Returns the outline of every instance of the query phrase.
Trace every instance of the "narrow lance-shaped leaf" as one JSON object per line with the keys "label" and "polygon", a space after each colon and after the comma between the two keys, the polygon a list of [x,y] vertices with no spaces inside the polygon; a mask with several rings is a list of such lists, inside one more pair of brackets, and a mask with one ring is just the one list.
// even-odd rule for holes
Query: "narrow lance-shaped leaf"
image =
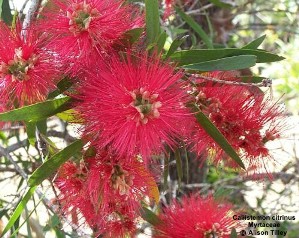
{"label": "narrow lance-shaped leaf", "polygon": [[59,114],[58,112],[56,116],[65,121],[71,123],[77,123],[82,124],[84,123],[84,119],[82,117],[79,112],[78,112],[72,108],[73,109],[70,109],[60,113]]}
{"label": "narrow lance-shaped leaf", "polygon": [[206,117],[204,113],[200,112],[198,108],[194,107],[195,112],[195,116],[197,120],[198,123],[200,124],[207,134],[209,134],[213,139],[225,152],[228,155],[241,167],[245,170],[245,167],[242,161],[231,145],[229,143],[224,136],[212,122]]}
{"label": "narrow lance-shaped leaf", "polygon": [[199,35],[208,48],[213,49],[213,44],[210,38],[209,37],[202,28],[202,27],[193,20],[194,19],[183,12],[183,11],[178,8],[176,8],[176,10],[178,13],[187,24]]}
{"label": "narrow lance-shaped leaf", "polygon": [[237,238],[238,236],[235,228],[233,228],[230,235],[230,238]]}
{"label": "narrow lance-shaped leaf", "polygon": [[160,30],[159,11],[159,5],[158,0],[145,0],[146,18],[146,31],[147,43],[148,45],[152,44],[157,41],[158,38],[160,34]]}
{"label": "narrow lance-shaped leaf", "polygon": [[129,30],[123,34],[123,39],[121,39],[121,42],[124,42],[126,46],[127,44],[130,45],[131,45],[135,43],[140,37],[144,31],[144,28],[136,28]]}
{"label": "narrow lance-shaped leaf", "polygon": [[221,59],[208,61],[200,63],[195,64],[191,64],[183,66],[184,69],[194,70],[201,71],[212,71],[219,70],[223,71],[234,70],[249,68],[255,65],[257,57],[253,55],[239,55],[241,56],[236,56],[223,58]]}
{"label": "narrow lance-shaped leaf", "polygon": [[2,12],[1,17],[4,22],[9,25],[11,25],[13,18],[12,14],[11,13],[10,5],[9,4],[9,0],[1,0],[2,2],[2,8],[1,6]]}
{"label": "narrow lance-shaped leaf", "polygon": [[146,207],[142,207],[141,210],[141,214],[142,218],[148,222],[152,225],[156,225],[161,223],[161,221],[157,215],[153,212],[147,208]]}
{"label": "narrow lance-shaped leaf", "polygon": [[27,122],[25,123],[26,125],[26,130],[29,143],[34,146],[36,141],[35,135],[36,123],[34,122]]}
{"label": "narrow lance-shaped leaf", "polygon": [[233,6],[231,4],[223,2],[224,1],[216,0],[210,0],[208,1],[214,4],[214,5],[222,8],[230,8]]}
{"label": "narrow lance-shaped leaf", "polygon": [[253,50],[258,48],[262,43],[266,37],[266,35],[264,35],[254,40],[243,47],[241,48],[244,49],[253,49]]}
{"label": "narrow lance-shaped leaf", "polygon": [[167,33],[164,31],[163,31],[158,38],[157,43],[157,51],[160,52],[163,50],[167,37]]}
{"label": "narrow lance-shaped leaf", "polygon": [[[20,226],[19,224],[12,235],[11,233],[11,237],[14,237],[19,231],[26,222],[27,226],[30,225],[29,222],[29,220],[32,215],[36,210],[37,206],[43,201],[43,197],[41,198],[40,199],[36,205],[35,203],[35,206],[33,210],[28,214],[28,211],[26,214],[26,218]],[[31,236],[29,237],[29,234],[28,237],[28,238],[33,237]],[[40,233],[39,235],[41,235]]]}
{"label": "narrow lance-shaped leaf", "polygon": [[77,140],[59,152],[54,155],[50,158],[38,168],[36,169],[30,177],[28,181],[29,186],[34,186],[39,184],[44,180],[50,176],[52,174],[64,163],[72,156],[77,153],[80,152],[84,144],[81,140]]}
{"label": "narrow lance-shaped leaf", "polygon": [[165,57],[166,59],[170,57],[181,45],[189,36],[187,35],[185,36],[184,36],[180,38],[176,38],[172,43]]}
{"label": "narrow lance-shaped leaf", "polygon": [[2,20],[2,8],[3,0],[0,0],[0,16]]}
{"label": "narrow lance-shaped leaf", "polygon": [[63,77],[57,84],[57,89],[48,94],[48,98],[46,99],[52,99],[61,94],[70,88],[73,84],[74,83],[72,79],[67,76]]}
{"label": "narrow lance-shaped leaf", "polygon": [[69,97],[62,97],[64,98],[52,99],[54,100],[49,100],[31,105],[16,109],[6,112],[0,114],[0,121],[38,121],[54,115],[57,113],[64,111],[70,108],[70,104],[69,103],[71,98]]}
{"label": "narrow lance-shaped leaf", "polygon": [[32,187],[28,189],[28,190],[22,199],[17,206],[15,210],[9,220],[0,237],[3,237],[12,227],[22,213],[28,202],[33,194],[34,194],[36,187]]}
{"label": "narrow lance-shaped leaf", "polygon": [[186,65],[199,63],[208,61],[213,60],[221,59],[222,58],[243,55],[255,55],[257,58],[256,63],[267,63],[272,62],[279,61],[285,58],[280,56],[261,50],[242,49],[232,48],[227,48],[225,49],[201,49],[187,50],[177,51],[169,57],[174,61],[178,63],[178,65]]}

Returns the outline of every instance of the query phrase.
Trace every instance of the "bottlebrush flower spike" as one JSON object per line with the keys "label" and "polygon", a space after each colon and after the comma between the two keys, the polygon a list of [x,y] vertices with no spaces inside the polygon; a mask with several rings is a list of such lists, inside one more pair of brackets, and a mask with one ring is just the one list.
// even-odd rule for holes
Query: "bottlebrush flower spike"
{"label": "bottlebrush flower spike", "polygon": [[86,182],[88,174],[88,164],[81,162],[79,166],[72,162],[66,162],[59,170],[57,179],[54,181],[60,191],[59,199],[62,209],[63,213],[66,215],[70,214],[74,215],[81,214],[84,218],[87,223],[92,227],[95,223],[96,217],[94,214],[94,208],[91,202],[88,194],[86,188]]}
{"label": "bottlebrush flower spike", "polygon": [[172,67],[161,62],[155,57],[140,56],[136,57],[128,55],[127,59],[120,61],[117,57],[113,55],[108,67],[101,67],[99,74],[91,74],[78,90],[81,94],[82,102],[77,106],[77,110],[82,114],[86,124],[85,136],[91,139],[93,144],[100,149],[108,146],[122,157],[128,157],[141,154],[142,158],[145,162],[152,153],[160,153],[163,149],[164,143],[171,147],[175,146],[176,140],[180,135],[184,127],[182,122],[187,118],[188,113],[184,105],[186,97],[179,81],[182,75],[180,72],[175,73]]}
{"label": "bottlebrush flower spike", "polygon": [[137,158],[133,159],[129,162],[116,156],[111,156],[105,152],[95,158],[89,160],[90,166],[90,170],[87,182],[87,188],[90,198],[95,209],[95,214],[99,214],[97,221],[98,232],[101,234],[105,234],[105,237],[127,237],[128,234],[132,234],[136,231],[137,219],[140,215],[141,201],[147,198],[153,199],[153,195],[151,194],[152,188],[157,186],[150,173],[145,168],[143,163],[137,160]]}
{"label": "bottlebrush flower spike", "polygon": [[54,0],[54,9],[50,8],[44,12],[45,19],[41,25],[43,29],[55,37],[51,45],[54,51],[58,53],[62,59],[63,63],[68,67],[69,73],[76,74],[84,67],[92,66],[99,58],[107,53],[106,51],[111,49],[112,44],[116,43],[127,30],[141,26],[142,22],[142,18],[134,16],[136,15],[133,7],[125,4],[123,0],[70,0],[62,1]]}
{"label": "bottlebrush flower spike", "polygon": [[155,200],[155,196],[153,190],[158,188],[153,178],[144,166],[144,164],[136,159],[133,159],[129,162],[114,156],[110,156],[107,152],[103,152],[95,158],[89,159],[77,166],[71,162],[66,163],[59,169],[58,178],[55,182],[61,192],[59,199],[65,214],[81,214],[88,225],[99,235],[104,235],[104,237],[126,237],[135,233],[137,226],[138,219],[140,215],[141,201],[145,199]]}
{"label": "bottlebrush flower spike", "polygon": [[57,80],[58,72],[55,63],[55,59],[44,49],[44,37],[36,29],[34,25],[32,25],[27,29],[21,30],[20,22],[17,23],[17,27],[15,29],[11,29],[2,22],[0,22],[0,71],[1,83],[0,96],[9,98],[10,103],[9,107],[13,106],[16,102],[20,106],[31,104],[45,99],[48,93],[55,88],[55,81]]}
{"label": "bottlebrush flower spike", "polygon": [[[281,110],[277,104],[272,105],[269,101],[264,99],[264,95],[251,92],[248,87],[215,84],[207,82],[203,79],[198,78],[198,82],[202,85],[197,88],[196,101],[200,108],[223,134],[236,151],[240,151],[243,161],[250,169],[254,167],[255,173],[265,170],[266,160],[271,161],[271,157],[265,143],[280,137],[283,123],[283,115]],[[195,151],[199,154],[210,154],[214,161],[218,162],[225,157],[225,153],[203,129],[196,123],[192,136]],[[221,79],[221,72],[213,72],[210,77]],[[231,160],[225,162],[234,167],[239,166]],[[234,78],[231,74],[230,81]],[[205,86],[201,83],[206,82]]]}
{"label": "bottlebrush flower spike", "polygon": [[154,226],[155,233],[154,238],[201,238],[214,237],[229,238],[232,228],[240,228],[240,224],[233,219],[232,205],[225,203],[220,204],[211,197],[205,198],[192,196],[190,197],[184,197],[181,202],[176,201],[171,205],[163,210],[163,211],[159,216],[161,222]]}
{"label": "bottlebrush flower spike", "polygon": [[153,199],[154,194],[152,194],[153,189],[152,188],[157,186],[150,172],[148,172],[143,163],[138,160],[138,158],[133,158],[130,160],[123,159],[118,156],[110,156],[105,153],[90,161],[90,170],[87,182],[90,196],[94,204],[97,204],[102,213],[105,211],[109,213],[113,212],[115,208],[112,204],[118,205],[125,201],[126,206],[127,206],[137,214],[140,207],[140,202],[147,197]]}

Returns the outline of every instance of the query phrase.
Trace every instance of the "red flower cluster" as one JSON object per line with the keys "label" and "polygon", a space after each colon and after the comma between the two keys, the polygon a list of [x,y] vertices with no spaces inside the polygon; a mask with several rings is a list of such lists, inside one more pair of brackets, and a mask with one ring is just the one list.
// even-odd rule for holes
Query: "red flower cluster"
{"label": "red flower cluster", "polygon": [[40,26],[49,33],[55,36],[49,45],[52,50],[58,53],[65,66],[67,67],[67,72],[75,76],[83,69],[87,67],[92,68],[94,63],[110,55],[106,50],[111,50],[113,44],[119,41],[125,32],[133,28],[142,26],[142,19],[138,17],[132,6],[125,4],[123,0],[71,0],[62,1],[54,0],[55,4],[44,12],[45,20]]}
{"label": "red flower cluster", "polygon": [[112,56],[107,67],[102,67],[100,71],[88,76],[79,89],[82,100],[76,109],[82,114],[85,121],[85,134],[92,136],[93,144],[99,149],[107,146],[122,156],[129,157],[140,154],[143,160],[148,161],[148,159],[153,153],[157,154],[163,152],[164,145],[167,145],[172,149],[183,130],[182,124],[188,117],[188,112],[185,106],[186,98],[185,91],[183,90],[179,81],[182,75],[180,72],[175,73],[173,68],[168,65],[164,64],[155,58],[145,56],[141,56],[137,58],[131,54],[127,58],[120,60],[116,56]]}
{"label": "red flower cluster", "polygon": [[192,238],[199,238],[214,237],[229,238],[232,228],[241,227],[243,226],[233,219],[232,205],[227,203],[218,203],[211,197],[205,198],[193,196],[189,197],[184,197],[181,202],[176,201],[171,205],[163,210],[163,211],[159,216],[161,222],[154,226],[155,232],[154,237],[159,238],[183,238],[187,237]]}
{"label": "red flower cluster", "polygon": [[[249,168],[254,168],[256,173],[265,168],[265,160],[269,160],[271,157],[268,150],[265,145],[266,142],[279,138],[282,124],[280,119],[282,119],[283,115],[281,110],[277,104],[271,105],[268,100],[264,100],[264,96],[262,93],[256,94],[247,88],[236,85],[216,85],[210,82],[203,85],[200,83],[207,82],[199,77],[196,82],[200,85],[197,89],[196,102],[199,107],[209,118],[225,137],[235,150],[240,152],[244,161]],[[220,147],[201,127],[196,121],[191,133],[192,143],[193,141],[194,149],[198,154],[210,154],[210,157],[217,163],[222,159],[226,157],[224,152]],[[214,72],[208,75],[209,77],[221,80],[223,72]],[[226,158],[226,163],[232,167],[239,167],[231,158]],[[226,73],[226,80],[238,81],[233,74]]]}
{"label": "red flower cluster", "polygon": [[71,214],[75,211],[77,214],[81,214],[89,225],[99,234],[105,234],[105,237],[124,237],[135,232],[138,219],[140,215],[139,211],[141,206],[140,202],[146,198],[154,199],[153,189],[157,186],[151,174],[137,158],[132,158],[131,163],[126,162],[120,158],[109,156],[106,152],[102,154],[93,159],[89,159],[82,163],[78,166],[73,163],[69,162],[63,165],[59,171],[59,176],[56,183],[61,192],[60,197],[60,201],[66,214]]}
{"label": "red flower cluster", "polygon": [[58,72],[55,62],[55,57],[46,50],[45,45],[45,35],[35,29],[37,28],[33,25],[28,29],[21,30],[19,21],[15,29],[11,29],[2,22],[0,22],[0,75],[1,79],[0,86],[0,97],[8,99],[6,103],[5,108],[9,109],[16,105],[21,106],[44,100],[49,92],[56,87]]}

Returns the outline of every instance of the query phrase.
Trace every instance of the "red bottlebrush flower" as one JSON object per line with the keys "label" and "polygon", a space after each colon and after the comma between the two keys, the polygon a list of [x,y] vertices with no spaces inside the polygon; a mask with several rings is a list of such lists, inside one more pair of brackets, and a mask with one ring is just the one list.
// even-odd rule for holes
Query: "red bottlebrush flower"
{"label": "red bottlebrush flower", "polygon": [[57,80],[58,72],[53,57],[44,48],[44,37],[39,35],[33,24],[27,29],[21,31],[20,23],[17,23],[16,29],[11,29],[2,22],[0,22],[0,73],[1,79],[1,89],[0,93],[1,97],[8,97],[10,104],[8,108],[16,104],[20,106],[31,104],[45,99],[48,93],[55,88],[55,81]]}
{"label": "red bottlebrush flower", "polygon": [[160,153],[163,148],[164,141],[168,146],[173,147],[182,130],[183,126],[182,122],[186,119],[188,113],[184,105],[185,94],[178,82],[181,77],[181,72],[175,73],[172,67],[162,63],[158,59],[145,56],[137,59],[132,56],[128,56],[127,60],[121,61],[114,56],[106,69],[102,68],[98,74],[91,75],[78,90],[81,94],[82,101],[77,108],[84,118],[86,127],[85,134],[91,138],[94,145],[100,149],[108,145],[121,156],[131,156],[141,154],[143,160],[147,161],[148,156],[152,153]]}
{"label": "red bottlebrush flower", "polygon": [[120,201],[125,201],[126,207],[135,212],[140,208],[140,201],[146,197],[153,198],[152,191],[156,184],[151,174],[146,169],[143,163],[136,159],[138,158],[132,159],[128,162],[127,160],[113,156],[105,155],[101,155],[100,157],[90,161],[90,170],[87,182],[90,196],[94,204],[97,204],[101,212],[106,211],[109,213],[113,212],[116,206],[122,202]]}
{"label": "red bottlebrush flower", "polygon": [[73,214],[81,213],[84,217],[86,222],[91,226],[94,224],[94,220],[96,219],[94,215],[94,208],[92,204],[86,191],[86,181],[88,173],[88,169],[84,163],[82,163],[78,166],[72,162],[67,162],[59,169],[58,176],[55,182],[60,191],[59,202],[61,203],[62,209],[65,214],[70,214],[75,215]]}
{"label": "red bottlebrush flower", "polygon": [[158,200],[157,195],[157,186],[152,176],[145,168],[143,164],[136,159],[132,159],[129,163],[110,156],[106,153],[103,153],[94,159],[90,159],[78,166],[73,163],[69,162],[63,165],[59,171],[58,178],[55,182],[61,193],[59,199],[63,209],[66,214],[74,214],[74,212],[83,216],[85,222],[95,231],[97,235],[101,234],[105,237],[126,237],[135,233],[137,228],[137,223],[140,213],[141,201],[147,198]]}
{"label": "red bottlebrush flower", "polygon": [[135,234],[137,229],[136,226],[136,222],[134,221],[122,214],[116,214],[117,218],[116,219],[111,216],[113,220],[102,223],[102,227],[103,227],[102,231],[101,229],[102,237],[107,238],[112,238],[117,237],[119,238],[134,237],[133,235]]}
{"label": "red bottlebrush flower", "polygon": [[[269,101],[264,99],[264,94],[253,94],[247,87],[241,86],[223,85],[208,83],[197,88],[198,94],[196,97],[197,103],[201,109],[222,133],[235,150],[240,152],[245,163],[250,168],[254,168],[256,172],[265,169],[265,160],[271,161],[269,151],[265,145],[266,142],[280,137],[283,115],[277,104],[271,105]],[[200,126],[197,121],[192,136],[192,140],[195,145],[195,151],[200,154],[209,152],[217,163],[221,160],[225,153],[214,141]],[[215,72],[210,75],[218,80],[222,72]],[[229,164],[234,167],[239,167],[234,161],[229,160]]]}
{"label": "red bottlebrush flower", "polygon": [[161,222],[154,226],[155,232],[154,237],[159,238],[199,238],[214,237],[229,238],[232,228],[237,228],[241,226],[233,218],[232,205],[225,203],[221,204],[217,202],[211,197],[205,198],[192,196],[190,197],[184,197],[180,203],[176,201],[171,205],[163,210],[163,211],[159,216]]}
{"label": "red bottlebrush flower", "polygon": [[144,164],[136,159],[133,159],[128,162],[126,160],[111,156],[105,153],[99,156],[95,159],[90,160],[90,171],[87,182],[87,188],[90,198],[95,209],[95,213],[100,215],[96,222],[99,234],[104,234],[105,237],[126,237],[136,232],[137,219],[140,215],[141,201],[147,198],[151,199],[155,199],[156,194],[153,194],[157,185],[149,172],[145,169]]}
{"label": "red bottlebrush flower", "polygon": [[98,61],[99,56],[101,56],[115,43],[119,40],[126,31],[141,26],[142,21],[140,17],[135,17],[135,13],[132,6],[125,5],[123,0],[70,0],[62,1],[54,0],[54,9],[49,9],[44,12],[45,19],[41,25],[44,30],[52,34],[55,38],[50,45],[60,56],[63,62],[72,74],[78,73],[83,67],[93,65]]}

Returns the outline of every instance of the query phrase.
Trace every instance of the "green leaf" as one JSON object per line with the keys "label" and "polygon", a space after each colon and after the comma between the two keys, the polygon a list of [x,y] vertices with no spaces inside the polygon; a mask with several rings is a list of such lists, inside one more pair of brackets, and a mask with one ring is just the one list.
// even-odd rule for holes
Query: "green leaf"
{"label": "green leaf", "polygon": [[142,218],[152,225],[162,224],[161,223],[161,221],[157,215],[153,212],[147,208],[146,207],[142,207],[141,210],[141,214]]}
{"label": "green leaf", "polygon": [[160,35],[157,41],[157,51],[160,52],[163,50],[167,37],[167,35],[165,31],[163,31]]}
{"label": "green leaf", "polygon": [[0,121],[38,121],[54,115],[57,113],[64,111],[70,108],[70,104],[71,98],[69,97],[65,97],[61,98],[49,100],[31,105],[16,109],[6,112],[0,114]]}
{"label": "green leaf", "polygon": [[248,76],[245,75],[243,76],[237,77],[240,78],[241,81],[245,83],[260,83],[267,78],[263,77],[257,76],[246,75]]}
{"label": "green leaf", "polygon": [[182,162],[180,152],[178,149],[174,152],[176,163],[178,177],[178,181],[180,187],[180,185],[182,180],[183,174]]}
{"label": "green leaf", "polygon": [[73,80],[67,76],[64,77],[64,78],[60,80],[57,84],[57,89],[50,93],[49,94],[47,99],[52,99],[61,94],[70,88],[73,84]]}
{"label": "green leaf", "polygon": [[257,58],[257,63],[265,63],[279,61],[285,58],[280,56],[261,50],[240,49],[234,48],[227,48],[225,49],[204,49],[184,50],[175,52],[170,58],[174,61],[179,63],[177,65],[186,65],[200,63],[204,62],[223,58],[228,57],[243,55],[255,55]]}
{"label": "green leaf", "polygon": [[200,111],[196,108],[194,108],[196,113],[195,116],[197,120],[198,123],[200,124],[207,134],[209,134],[213,139],[225,152],[228,155],[239,165],[244,169],[245,169],[245,167],[242,161],[238,155],[229,143],[224,136],[212,122],[207,118],[205,114]]}
{"label": "green leaf", "polygon": [[251,49],[253,50],[258,49],[258,48],[262,43],[266,37],[266,35],[264,35],[254,40],[243,47],[241,48],[244,49]]}
{"label": "green leaf", "polygon": [[238,236],[235,228],[233,228],[230,235],[230,238],[238,238]]}
{"label": "green leaf", "polygon": [[36,141],[35,134],[36,126],[36,122],[28,122],[24,123],[26,124],[26,130],[28,138],[29,143],[34,146]]}
{"label": "green leaf", "polygon": [[160,34],[160,30],[159,11],[159,5],[158,0],[145,0],[146,21],[146,30],[147,44],[149,45],[156,42]]}
{"label": "green leaf", "polygon": [[23,211],[26,205],[30,199],[32,195],[33,195],[36,188],[37,187],[32,187],[28,189],[28,190],[16,208],[9,220],[0,237],[2,237],[12,228],[14,224],[17,220]]}
{"label": "green leaf", "polygon": [[213,196],[215,200],[220,200],[226,197],[230,197],[229,196],[234,190],[232,189],[220,187],[218,187],[214,193]]}
{"label": "green leaf", "polygon": [[38,122],[37,120],[36,125],[40,133],[45,134],[47,133],[47,120],[45,119],[39,121]]}
{"label": "green leaf", "polygon": [[52,174],[64,163],[72,156],[77,153],[80,152],[84,144],[81,140],[77,140],[59,152],[54,155],[46,161],[38,168],[36,169],[30,177],[28,181],[29,186],[34,186],[39,184],[44,180],[50,176]]}
{"label": "green leaf", "polygon": [[73,109],[70,109],[60,113],[56,113],[58,114],[56,116],[65,121],[71,123],[77,123],[81,124],[84,123],[84,120],[78,112],[72,108]]}
{"label": "green leaf", "polygon": [[242,69],[249,68],[255,65],[257,57],[253,55],[241,55],[239,56],[227,57],[225,58],[214,60],[204,62],[195,64],[191,64],[183,66],[184,69],[194,70],[203,71],[212,71],[219,70],[224,71]]}
{"label": "green leaf", "polygon": [[124,36],[128,39],[129,43],[132,44],[136,42],[140,37],[144,31],[144,28],[135,28],[130,30],[126,32],[125,32]]}
{"label": "green leaf", "polygon": [[191,17],[184,13],[181,9],[177,8],[176,9],[176,10],[178,13],[187,24],[199,35],[208,48],[213,49],[213,44],[210,38],[209,37],[202,28],[202,27],[195,22],[192,17]]}
{"label": "green leaf", "polygon": [[130,46],[131,46],[136,42],[137,42],[144,31],[144,28],[136,28],[129,30],[125,32],[120,40],[120,44],[119,47]]}
{"label": "green leaf", "polygon": [[230,8],[233,6],[231,4],[225,3],[219,0],[210,0],[208,1],[212,3],[216,6],[217,6],[221,8]]}
{"label": "green leaf", "polygon": [[[26,213],[26,217],[22,224],[17,226],[14,232],[11,236],[13,237],[15,235],[17,235],[17,234],[21,228],[26,222],[27,226],[29,225],[29,219],[36,210],[37,206],[43,201],[44,195],[43,195],[35,206],[33,210],[28,214],[28,212]],[[28,238],[29,238],[29,232],[28,234]],[[25,210],[26,212],[26,207]],[[15,236],[17,237],[19,236]]]}
{"label": "green leaf", "polygon": [[2,8],[3,0],[0,0],[0,16],[2,20]]}
{"label": "green leaf", "polygon": [[10,5],[9,4],[9,0],[0,0],[2,3],[1,10],[2,10],[1,14],[1,18],[6,24],[11,25],[13,17],[11,13]]}
{"label": "green leaf", "polygon": [[189,36],[188,35],[178,38],[176,38],[172,43],[165,57],[166,59],[170,57],[177,49],[177,48],[181,46],[181,45]]}

